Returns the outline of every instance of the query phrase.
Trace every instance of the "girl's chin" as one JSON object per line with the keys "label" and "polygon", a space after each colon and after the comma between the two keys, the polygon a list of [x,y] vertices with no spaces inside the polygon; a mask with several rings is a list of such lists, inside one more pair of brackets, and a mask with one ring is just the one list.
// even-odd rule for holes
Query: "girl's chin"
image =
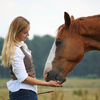
{"label": "girl's chin", "polygon": [[24,38],[24,42],[26,39],[27,38]]}

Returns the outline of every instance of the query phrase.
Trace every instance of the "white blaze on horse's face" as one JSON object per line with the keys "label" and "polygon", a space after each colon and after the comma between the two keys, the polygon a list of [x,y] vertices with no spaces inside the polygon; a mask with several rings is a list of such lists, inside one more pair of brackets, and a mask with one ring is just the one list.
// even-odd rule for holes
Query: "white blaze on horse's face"
{"label": "white blaze on horse's face", "polygon": [[56,49],[55,40],[51,49],[48,57],[46,62],[44,70],[44,74],[48,72],[52,69],[52,61],[53,61],[55,57],[55,53]]}

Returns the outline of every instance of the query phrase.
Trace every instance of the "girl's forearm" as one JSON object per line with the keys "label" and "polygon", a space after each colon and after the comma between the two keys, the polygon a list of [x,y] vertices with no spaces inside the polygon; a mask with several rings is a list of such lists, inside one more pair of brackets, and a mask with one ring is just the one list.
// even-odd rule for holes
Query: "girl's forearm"
{"label": "girl's forearm", "polygon": [[27,84],[36,85],[47,86],[60,87],[58,86],[62,87],[63,85],[58,82],[54,81],[51,81],[47,82],[36,79],[29,76],[22,82]]}
{"label": "girl's forearm", "polygon": [[33,85],[40,85],[45,86],[49,86],[48,82],[43,81],[33,78],[29,76],[22,82],[25,83]]}

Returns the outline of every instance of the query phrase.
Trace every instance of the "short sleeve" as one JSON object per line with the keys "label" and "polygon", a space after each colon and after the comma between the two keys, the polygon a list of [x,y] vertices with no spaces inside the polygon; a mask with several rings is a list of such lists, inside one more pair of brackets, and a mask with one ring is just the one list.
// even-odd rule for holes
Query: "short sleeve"
{"label": "short sleeve", "polygon": [[25,56],[23,52],[21,51],[20,47],[16,47],[16,48],[14,56],[14,61],[12,58],[11,63],[13,72],[18,80],[19,82],[23,82],[28,76],[28,75],[25,68],[24,61],[23,60]]}

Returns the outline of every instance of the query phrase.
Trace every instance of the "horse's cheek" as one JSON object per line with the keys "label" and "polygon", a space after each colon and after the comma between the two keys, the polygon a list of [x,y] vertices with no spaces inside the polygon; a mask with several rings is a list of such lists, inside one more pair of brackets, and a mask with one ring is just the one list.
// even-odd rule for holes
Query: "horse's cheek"
{"label": "horse's cheek", "polygon": [[[84,48],[83,43],[82,45],[80,41],[79,43],[75,44],[74,43],[68,44],[66,51],[66,56],[68,60],[79,62],[83,57],[84,55]],[[74,46],[73,47],[73,45],[74,45]]]}

